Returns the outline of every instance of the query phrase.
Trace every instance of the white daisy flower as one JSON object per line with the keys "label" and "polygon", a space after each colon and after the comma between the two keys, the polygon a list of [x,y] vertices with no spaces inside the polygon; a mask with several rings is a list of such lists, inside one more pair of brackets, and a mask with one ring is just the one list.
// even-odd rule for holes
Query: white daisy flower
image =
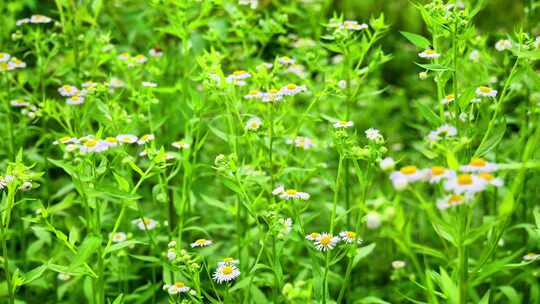
{"label": "white daisy flower", "polygon": [[245,127],[246,130],[255,131],[259,129],[261,127],[262,123],[261,119],[258,117],[252,117],[246,122]]}
{"label": "white daisy flower", "polygon": [[[309,194],[305,192],[301,192],[295,189],[286,189],[288,190],[282,189],[284,190],[275,195],[279,196],[281,199],[286,200],[296,199],[301,200],[307,200],[311,197],[310,196]],[[276,192],[279,188],[279,187],[272,192]]]}
{"label": "white daisy flower", "polygon": [[222,260],[223,261],[218,262],[218,266],[225,266],[230,265],[235,266],[239,264],[239,260],[235,259],[231,257],[227,257]]}
{"label": "white daisy flower", "polygon": [[234,265],[222,265],[224,266],[219,266],[213,275],[213,279],[220,284],[231,281],[235,280],[241,274],[237,267]]}
{"label": "white daisy flower", "polygon": [[77,138],[68,136],[64,136],[66,137],[61,137],[61,138],[53,142],[54,145],[63,144],[73,143],[77,143],[80,141]]}
{"label": "white daisy flower", "polygon": [[282,95],[288,96],[292,96],[297,94],[301,92],[306,92],[307,90],[306,86],[304,85],[300,85],[300,86],[291,83],[281,88],[279,91]]}
{"label": "white daisy flower", "polygon": [[378,142],[383,140],[383,136],[381,135],[379,130],[374,128],[370,128],[366,130],[365,131],[365,135],[367,139],[373,141]]}
{"label": "white daisy flower", "polygon": [[154,134],[146,134],[142,136],[141,136],[137,142],[138,145],[143,145],[150,142],[154,140],[155,138]]}
{"label": "white daisy flower", "polygon": [[153,88],[157,87],[157,84],[153,82],[145,81],[144,81],[141,83],[143,87],[148,87]]}
{"label": "white daisy flower", "polygon": [[424,179],[426,175],[424,170],[420,170],[415,166],[410,165],[402,167],[399,171],[395,171],[390,174],[390,178],[394,186],[398,190],[402,190],[410,183],[419,181]]}
{"label": "white daisy flower", "polygon": [[247,84],[244,80],[251,77],[251,75],[249,72],[243,70],[239,70],[235,71],[226,77],[226,81],[229,83],[234,84],[232,85],[243,86]]}
{"label": "white daisy flower", "polygon": [[497,90],[495,90],[489,87],[485,86],[480,86],[475,91],[477,95],[484,97],[495,97],[497,94]]}
{"label": "white daisy flower", "polygon": [[190,287],[186,286],[185,283],[178,281],[173,284],[169,285],[170,284],[165,284],[162,289],[167,291],[169,295],[176,295],[180,293],[185,293],[189,291],[190,289]]}
{"label": "white daisy flower", "polygon": [[114,77],[110,79],[109,83],[109,87],[113,89],[116,88],[121,88],[126,86],[125,82],[117,78]]}
{"label": "white daisy flower", "polygon": [[455,95],[453,94],[449,94],[442,98],[441,103],[445,105],[450,103],[454,101],[455,99]]}
{"label": "white daisy flower", "polygon": [[177,243],[177,242],[173,240],[174,241],[170,241],[167,246],[168,248],[172,248],[176,247]]}
{"label": "white daisy flower", "polygon": [[158,224],[157,221],[154,220],[149,218],[142,218],[144,219],[139,218],[132,221],[133,224],[137,225],[138,229],[141,230],[152,230],[156,228]]}
{"label": "white daisy flower", "polygon": [[22,107],[26,107],[30,105],[27,98],[18,98],[10,101],[11,106],[14,107],[20,108]]}
{"label": "white daisy flower", "polygon": [[262,93],[260,91],[256,90],[250,90],[247,95],[244,96],[244,98],[250,100],[248,99],[252,99],[261,98],[262,97]]}
{"label": "white daisy flower", "polygon": [[69,85],[64,85],[58,89],[58,91],[62,96],[69,97],[73,96],[79,93],[79,91],[77,88],[77,87]]}
{"label": "white daisy flower", "polygon": [[190,245],[192,248],[197,247],[205,247],[209,246],[214,243],[213,242],[212,240],[202,239],[197,239],[196,241],[190,244]]}
{"label": "white daisy flower", "polygon": [[493,172],[497,170],[498,170],[498,165],[495,163],[491,163],[482,158],[475,158],[470,161],[468,165],[464,165],[460,167],[460,170],[464,172],[476,173],[483,172]]}
{"label": "white daisy flower", "polygon": [[241,5],[251,6],[249,7],[252,9],[256,9],[258,5],[258,0],[240,0],[237,2]]}
{"label": "white daisy flower", "polygon": [[16,22],[16,26],[21,26],[21,25],[30,23],[30,18],[25,18],[21,19],[18,19]]}
{"label": "white daisy flower", "polygon": [[338,87],[342,88],[340,89],[345,89],[347,86],[347,81],[345,80],[339,80],[338,83]]}
{"label": "white daisy flower", "polygon": [[11,57],[11,55],[7,53],[1,52],[0,53],[0,62],[8,62]]}
{"label": "white daisy flower", "polygon": [[366,216],[366,224],[367,228],[373,230],[379,228],[381,224],[381,218],[379,213],[375,211],[370,211]]}
{"label": "white daisy flower", "polygon": [[537,36],[534,42],[534,47],[538,49],[539,47],[540,49],[540,36]]}
{"label": "white daisy flower", "polygon": [[49,23],[53,20],[51,18],[43,15],[32,15],[30,18],[29,22],[32,23],[36,24],[43,23]]}
{"label": "white daisy flower", "polygon": [[94,91],[96,89],[97,85],[97,83],[92,81],[87,81],[83,83],[82,82],[81,87],[82,87],[86,89],[88,91]]}
{"label": "white daisy flower", "polygon": [[61,281],[66,281],[70,280],[71,276],[69,273],[61,272],[59,272],[57,276],[57,279]]}
{"label": "white daisy flower", "polygon": [[461,194],[464,193],[469,194],[473,194],[485,190],[487,182],[477,176],[469,174],[462,174],[450,179],[445,182],[445,189],[448,191],[452,191],[457,194]]}
{"label": "white daisy flower", "polygon": [[335,122],[333,125],[333,127],[337,129],[341,129],[353,127],[354,123],[351,121],[340,120],[340,121]]}
{"label": "white daisy flower", "polygon": [[437,201],[437,208],[441,210],[443,210],[460,205],[466,202],[467,201],[466,197],[460,194],[451,194],[453,195],[449,195],[442,198]]}
{"label": "white daisy flower", "polygon": [[301,136],[299,136],[294,139],[294,141],[288,138],[287,143],[289,144],[293,144],[294,142],[295,147],[301,148],[305,150],[313,148],[315,146],[311,139]]}
{"label": "white daisy flower", "polygon": [[270,89],[269,91],[260,93],[260,97],[261,101],[265,103],[272,102],[281,101],[283,98],[284,94],[280,91],[276,89]]}
{"label": "white daisy flower", "polygon": [[131,57],[131,56],[128,52],[124,52],[120,54],[119,54],[117,58],[120,60],[125,61],[129,60]]}
{"label": "white daisy flower", "polygon": [[170,249],[169,251],[168,249],[166,256],[169,261],[172,261],[176,259],[177,255],[175,251],[173,250],[175,249]]}
{"label": "white daisy flower", "polygon": [[281,57],[278,57],[277,60],[280,64],[285,65],[291,65],[296,63],[295,59],[285,56]]}
{"label": "white daisy flower", "polygon": [[384,171],[393,170],[395,166],[395,162],[393,158],[391,157],[387,157],[383,159],[382,159],[379,164],[380,168]]}
{"label": "white daisy flower", "polygon": [[361,30],[369,28],[367,27],[369,26],[365,23],[359,24],[357,21],[353,20],[346,20],[341,23],[340,23],[338,27],[341,29],[343,29],[357,31]]}
{"label": "white daisy flower", "polygon": [[497,41],[495,45],[495,49],[498,51],[503,51],[511,48],[512,47],[512,43],[510,40],[506,39],[502,39],[502,40]]}
{"label": "white daisy flower", "polygon": [[287,73],[290,73],[295,75],[302,79],[306,78],[308,74],[306,73],[305,68],[303,65],[299,64],[291,64],[286,70]]}
{"label": "white daisy flower", "polygon": [[127,239],[127,237],[125,233],[123,232],[116,232],[110,236],[112,241],[112,242],[116,243],[120,243],[126,241]]}
{"label": "white daisy flower", "polygon": [[320,237],[321,235],[321,234],[316,232],[312,232],[312,233],[306,235],[305,238],[310,241],[314,241]]}
{"label": "white daisy flower", "polygon": [[470,60],[474,62],[478,62],[480,58],[480,52],[476,49],[472,50],[469,54],[469,60]]}
{"label": "white daisy flower", "polygon": [[498,178],[494,177],[491,173],[485,172],[480,172],[482,173],[478,173],[478,176],[485,181],[489,185],[497,187],[501,187],[504,185],[504,181],[500,178]]}
{"label": "white daisy flower", "polygon": [[457,129],[453,126],[448,124],[444,124],[438,128],[437,129],[432,131],[431,130],[426,139],[430,142],[434,142],[438,141],[442,138],[448,138],[453,137],[457,135]]}
{"label": "white daisy flower", "polygon": [[315,247],[320,251],[325,251],[333,249],[336,245],[339,242],[340,238],[332,235],[325,232],[323,232],[314,242]]}
{"label": "white daisy flower", "polygon": [[364,241],[360,238],[357,238],[357,236],[356,232],[352,231],[341,231],[339,234],[339,236],[343,242],[348,243],[346,244],[351,244],[355,242],[356,242],[359,244],[363,242]]}
{"label": "white daisy flower", "polygon": [[522,257],[524,261],[534,261],[540,259],[540,254],[534,253],[530,252],[532,253],[527,253],[526,255]]}
{"label": "white daisy flower", "polygon": [[15,57],[13,57],[9,60],[8,65],[8,70],[13,70],[19,68],[24,68],[26,67],[26,63],[23,61]]}
{"label": "white daisy flower", "polygon": [[80,152],[84,154],[91,153],[97,153],[102,152],[108,149],[108,147],[109,147],[105,141],[98,140],[91,138],[89,138],[84,140],[83,139],[82,143],[79,148]]}
{"label": "white daisy flower", "polygon": [[84,103],[85,97],[81,94],[75,94],[66,99],[66,104],[71,105],[79,105]]}
{"label": "white daisy flower", "polygon": [[181,141],[177,141],[173,143],[172,142],[172,146],[178,149],[186,149],[190,148],[190,144],[184,140],[179,140]]}
{"label": "white daisy flower", "polygon": [[107,145],[109,147],[113,147],[117,146],[119,142],[117,138],[115,137],[106,137],[104,141]]}
{"label": "white daisy flower", "polygon": [[163,51],[158,47],[154,47],[156,48],[151,48],[148,53],[152,57],[162,57],[163,55]]}
{"label": "white daisy flower", "polygon": [[427,49],[423,51],[419,53],[418,52],[418,56],[422,58],[435,59],[440,57],[441,55],[434,50],[431,49]]}
{"label": "white daisy flower", "polygon": [[426,176],[428,179],[430,183],[436,183],[444,179],[454,178],[456,174],[453,170],[445,168],[441,166],[434,166],[426,170]]}
{"label": "white daisy flower", "polygon": [[131,58],[133,62],[137,63],[138,64],[142,64],[146,62],[147,61],[147,57],[141,54],[139,54]]}
{"label": "white daisy flower", "polygon": [[397,270],[398,269],[404,268],[406,266],[406,262],[401,260],[396,260],[391,263],[391,264],[393,268]]}
{"label": "white daisy flower", "polygon": [[138,141],[138,137],[132,134],[120,134],[116,136],[116,139],[121,143],[125,143],[130,144],[134,143]]}

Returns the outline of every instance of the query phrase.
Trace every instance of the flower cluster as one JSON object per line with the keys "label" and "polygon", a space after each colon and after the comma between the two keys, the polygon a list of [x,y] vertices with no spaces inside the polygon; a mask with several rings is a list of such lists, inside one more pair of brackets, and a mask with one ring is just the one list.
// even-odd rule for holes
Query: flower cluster
{"label": "flower cluster", "polygon": [[334,249],[338,243],[342,242],[346,244],[354,244],[352,243],[360,244],[364,241],[357,236],[356,232],[352,231],[341,231],[338,236],[333,236],[332,234],[325,232],[321,233],[313,232],[305,236],[305,238],[313,243],[317,250],[322,251],[326,251]]}
{"label": "flower cluster", "polygon": [[491,173],[499,169],[497,164],[488,162],[482,158],[477,158],[472,160],[466,165],[460,166],[459,172],[440,166],[435,166],[425,169],[418,169],[416,166],[410,165],[402,167],[399,171],[395,171],[390,174],[390,178],[396,190],[404,190],[409,184],[421,181],[427,181],[432,184],[444,182],[444,189],[451,193],[440,199],[437,203],[438,208],[443,209],[461,204],[466,202],[472,198],[474,194],[484,191],[488,186],[501,187],[504,183],[502,179],[496,177]]}
{"label": "flower cluster", "polygon": [[141,54],[135,55],[136,56],[132,56],[127,52],[125,52],[120,54],[117,58],[122,61],[126,62],[128,67],[131,68],[135,66],[136,65],[140,65],[145,63],[148,59],[147,57]]}
{"label": "flower cluster", "polygon": [[155,138],[153,134],[146,134],[140,137],[140,138],[132,134],[120,134],[113,137],[107,137],[104,139],[98,139],[91,135],[86,136],[79,138],[67,136],[59,139],[52,143],[56,145],[60,144],[65,145],[66,151],[70,152],[79,150],[78,151],[83,154],[103,152],[111,148],[119,146],[121,144],[131,144],[144,145],[154,140]]}
{"label": "flower cluster", "polygon": [[25,68],[26,67],[26,63],[16,57],[12,56],[8,53],[2,52],[0,52],[0,72],[11,71],[17,69]]}
{"label": "flower cluster", "polygon": [[265,92],[257,90],[251,90],[248,94],[243,97],[246,99],[257,99],[265,103],[276,102],[280,101],[286,96],[293,96],[302,92],[307,92],[307,87],[304,85],[297,85],[291,83],[279,89],[271,89]]}

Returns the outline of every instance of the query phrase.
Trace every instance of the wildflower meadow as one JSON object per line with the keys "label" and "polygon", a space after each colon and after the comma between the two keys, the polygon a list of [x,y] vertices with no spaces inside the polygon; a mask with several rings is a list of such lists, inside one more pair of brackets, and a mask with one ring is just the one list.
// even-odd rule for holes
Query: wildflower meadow
{"label": "wildflower meadow", "polygon": [[293,304],[322,303],[379,304],[394,303],[519,304],[540,302],[540,0],[391,0],[4,0],[0,2],[0,303],[79,303],[102,304],[143,303],[289,303]]}

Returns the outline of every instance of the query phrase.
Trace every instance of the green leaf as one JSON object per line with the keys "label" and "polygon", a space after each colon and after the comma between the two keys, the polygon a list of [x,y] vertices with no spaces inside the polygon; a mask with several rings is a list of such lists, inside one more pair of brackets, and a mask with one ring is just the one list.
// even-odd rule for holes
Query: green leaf
{"label": "green leaf", "polygon": [[23,275],[23,280],[24,278],[23,284],[27,284],[41,277],[48,267],[48,265],[44,264],[42,265],[37,267],[28,272]]}
{"label": "green leaf", "polygon": [[371,254],[375,247],[376,247],[376,243],[374,243],[367,245],[368,246],[361,247],[356,250],[356,254],[353,259],[352,267],[354,268],[359,262],[361,260]]}
{"label": "green leaf", "polygon": [[433,126],[438,126],[442,124],[443,122],[440,118],[432,109],[420,102],[416,102],[415,101],[414,106],[418,111],[419,114]]}
{"label": "green leaf", "polygon": [[124,303],[124,296],[122,293],[118,295],[116,299],[111,303],[113,304],[120,304]]}
{"label": "green leaf", "polygon": [[418,63],[414,63],[417,65],[423,68],[424,69],[437,72],[441,72],[448,71],[452,70],[452,69],[443,65],[436,63],[424,64]]}
{"label": "green leaf", "polygon": [[408,41],[412,43],[416,46],[423,49],[427,49],[431,47],[431,42],[427,39],[424,37],[420,35],[404,31],[400,31],[400,32]]}
{"label": "green leaf", "polygon": [[478,304],[489,304],[490,294],[490,290],[488,290],[484,295]]}
{"label": "green leaf", "polygon": [[518,304],[522,303],[521,298],[521,297],[513,287],[509,286],[502,286],[498,288],[502,291],[502,292],[508,299],[510,304]]}
{"label": "green leaf", "polygon": [[94,235],[88,235],[84,240],[80,246],[79,246],[77,255],[73,261],[70,266],[70,270],[75,268],[81,265],[91,258],[90,257],[97,252],[101,245],[102,240],[100,236]]}
{"label": "green leaf", "polygon": [[486,134],[487,137],[484,138],[481,143],[477,149],[475,153],[475,157],[479,157],[485,155],[490,151],[497,146],[504,136],[507,126],[505,120],[490,131],[491,134]]}

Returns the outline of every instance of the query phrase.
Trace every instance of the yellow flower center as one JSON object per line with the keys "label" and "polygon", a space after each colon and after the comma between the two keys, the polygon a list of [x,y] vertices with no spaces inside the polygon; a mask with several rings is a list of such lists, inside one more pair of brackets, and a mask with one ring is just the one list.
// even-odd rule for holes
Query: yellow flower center
{"label": "yellow flower center", "polygon": [[257,90],[252,90],[248,93],[251,95],[256,95],[260,92]]}
{"label": "yellow flower center", "polygon": [[200,245],[205,243],[208,241],[205,239],[199,239],[195,241],[195,243]]}
{"label": "yellow flower center", "polygon": [[432,55],[436,54],[436,51],[431,49],[427,49],[429,50],[425,50],[425,54]]}
{"label": "yellow flower center", "polygon": [[258,128],[258,123],[255,121],[254,120],[251,124],[251,128]]}
{"label": "yellow flower center", "polygon": [[445,98],[447,101],[451,101],[455,99],[455,98],[454,94],[450,94],[445,97]]}
{"label": "yellow flower center", "polygon": [[96,146],[97,145],[97,141],[93,139],[90,139],[84,142],[84,146],[88,148],[92,148]]}
{"label": "yellow flower center", "polygon": [[143,223],[146,225],[148,225],[152,222],[150,220],[145,218],[144,220],[143,218]]}
{"label": "yellow flower center", "polygon": [[8,64],[4,62],[0,62],[0,71],[5,71],[9,69],[9,65]]}
{"label": "yellow flower center", "polygon": [[493,90],[491,88],[484,86],[480,86],[479,89],[480,92],[483,93],[489,93]]}
{"label": "yellow flower center", "polygon": [[454,205],[459,203],[463,201],[463,196],[462,196],[458,194],[454,194],[449,197],[448,202],[449,205]]}
{"label": "yellow flower center", "polygon": [[356,237],[356,233],[351,231],[347,231],[346,233],[346,237],[350,239],[354,239]]}
{"label": "yellow flower center", "polygon": [[231,275],[233,271],[233,267],[231,266],[224,266],[222,269],[222,273],[225,275]]}
{"label": "yellow flower center", "polygon": [[182,282],[175,282],[175,284],[174,284],[176,288],[181,288],[185,287],[185,284]]}
{"label": "yellow flower center", "polygon": [[488,173],[478,173],[479,177],[487,181],[490,181],[494,179],[494,176],[492,174]]}
{"label": "yellow flower center", "polygon": [[117,139],[113,137],[108,137],[104,140],[110,143],[116,143],[117,141]]}
{"label": "yellow flower center", "polygon": [[65,137],[63,137],[58,140],[62,143],[63,143],[71,139],[71,137],[67,136]]}
{"label": "yellow flower center", "polygon": [[485,160],[481,158],[479,158],[471,160],[470,165],[473,166],[478,167],[482,167],[486,166],[486,162]]}
{"label": "yellow flower center", "polygon": [[410,165],[412,166],[405,166],[400,169],[400,172],[403,174],[408,175],[413,174],[417,172],[417,168],[418,167]]}
{"label": "yellow flower center", "polygon": [[329,235],[325,235],[323,236],[319,239],[319,243],[324,246],[328,246],[331,242],[332,237]]}
{"label": "yellow flower center", "polygon": [[457,181],[459,185],[471,185],[473,182],[472,176],[468,174],[463,174],[458,176]]}
{"label": "yellow flower center", "polygon": [[287,87],[287,89],[292,90],[296,88],[297,86],[294,84],[288,84]]}
{"label": "yellow flower center", "polygon": [[270,89],[269,92],[271,94],[276,94],[280,92],[276,89]]}
{"label": "yellow flower center", "polygon": [[321,235],[318,233],[314,232],[310,234],[310,238],[315,239],[319,237]]}
{"label": "yellow flower center", "polygon": [[138,61],[145,59],[144,58],[144,56],[139,54],[140,55],[137,55],[133,58]]}
{"label": "yellow flower center", "polygon": [[233,75],[238,76],[242,75],[246,73],[244,70],[236,70],[238,71],[234,71],[233,74]]}
{"label": "yellow flower center", "polygon": [[131,137],[127,136],[123,136],[122,139],[124,141],[130,141],[131,139]]}
{"label": "yellow flower center", "polygon": [[445,168],[440,166],[435,166],[431,168],[431,171],[432,175],[439,176],[443,174],[444,174],[445,170]]}
{"label": "yellow flower center", "polygon": [[234,262],[234,259],[230,257],[226,257],[228,258],[224,258],[223,261],[223,262],[227,263],[231,263]]}
{"label": "yellow flower center", "polygon": [[297,190],[293,189],[289,189],[284,192],[288,195],[292,195],[290,196],[295,195],[299,192]]}

